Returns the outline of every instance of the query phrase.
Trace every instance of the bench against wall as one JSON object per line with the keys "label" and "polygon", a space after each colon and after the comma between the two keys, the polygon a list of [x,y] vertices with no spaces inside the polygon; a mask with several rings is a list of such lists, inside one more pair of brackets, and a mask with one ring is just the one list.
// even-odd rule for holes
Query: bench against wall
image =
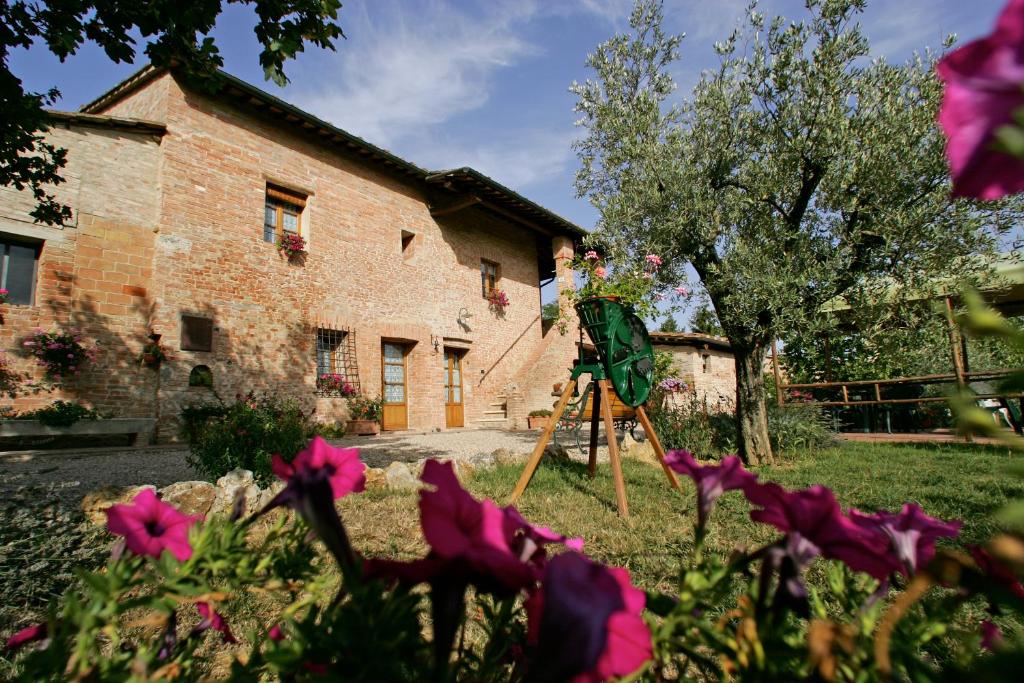
{"label": "bench against wall", "polygon": [[48,426],[34,420],[7,420],[0,422],[0,437],[69,436],[84,436],[129,434],[134,436],[132,446],[146,445],[152,442],[156,426],[156,418],[110,418],[112,419],[81,420],[69,426],[64,427]]}

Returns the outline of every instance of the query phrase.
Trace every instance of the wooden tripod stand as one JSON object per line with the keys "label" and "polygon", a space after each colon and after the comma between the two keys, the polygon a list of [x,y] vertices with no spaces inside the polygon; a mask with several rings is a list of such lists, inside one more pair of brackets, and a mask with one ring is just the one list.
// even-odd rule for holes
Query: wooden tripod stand
{"label": "wooden tripod stand", "polygon": [[[594,392],[591,419],[588,472],[591,479],[596,475],[598,426],[600,419],[604,420],[615,488],[618,512],[621,517],[629,517],[628,507],[618,445],[615,433],[611,403],[611,389],[607,378],[596,379],[598,391]],[[543,456],[546,447],[577,385],[577,378],[575,375],[567,384],[519,479],[511,498],[513,503],[521,496],[529,484]],[[675,474],[666,462],[664,450],[642,405],[635,407],[635,412],[672,487],[678,490],[680,486]]]}

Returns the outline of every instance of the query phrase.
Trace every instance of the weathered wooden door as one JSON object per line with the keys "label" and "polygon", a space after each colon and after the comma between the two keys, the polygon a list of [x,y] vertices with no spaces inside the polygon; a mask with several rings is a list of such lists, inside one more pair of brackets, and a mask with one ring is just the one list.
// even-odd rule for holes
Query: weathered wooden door
{"label": "weathered wooden door", "polygon": [[462,382],[461,353],[452,349],[445,349],[444,357],[445,367],[445,384],[446,424],[447,428],[464,427],[463,389]]}
{"label": "weathered wooden door", "polygon": [[404,345],[392,342],[382,342],[382,396],[383,400],[382,411],[382,430],[400,430],[408,428],[407,394],[407,374],[406,349]]}

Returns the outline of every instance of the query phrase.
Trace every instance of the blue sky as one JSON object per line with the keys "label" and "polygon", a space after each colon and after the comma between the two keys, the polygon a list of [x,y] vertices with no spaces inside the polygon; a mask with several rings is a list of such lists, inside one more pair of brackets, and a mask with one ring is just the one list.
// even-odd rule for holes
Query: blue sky
{"label": "blue sky", "polygon": [[[310,50],[285,66],[292,83],[282,89],[263,81],[250,10],[234,5],[228,6],[214,33],[224,57],[226,70],[419,165],[433,169],[470,165],[588,229],[596,222],[596,212],[573,192],[573,174],[577,165],[570,143],[581,132],[575,126],[570,83],[588,78],[586,55],[605,39],[626,29],[631,0],[498,0],[483,2],[448,0],[346,1],[339,18],[348,39],[339,41],[336,52]],[[897,62],[925,46],[940,47],[944,36],[954,32],[964,41],[988,32],[1005,0],[870,0],[861,21],[875,52]],[[88,46],[62,64],[41,47],[12,53],[10,66],[31,91],[56,87],[64,94],[58,108],[74,109],[106,90],[140,66],[111,63],[99,49]],[[665,0],[666,25],[671,32],[686,32],[675,74],[681,96],[689,92],[702,70],[714,66],[713,42],[726,36],[744,12],[748,0]],[[804,16],[803,0],[762,0],[760,10],[768,15]]]}

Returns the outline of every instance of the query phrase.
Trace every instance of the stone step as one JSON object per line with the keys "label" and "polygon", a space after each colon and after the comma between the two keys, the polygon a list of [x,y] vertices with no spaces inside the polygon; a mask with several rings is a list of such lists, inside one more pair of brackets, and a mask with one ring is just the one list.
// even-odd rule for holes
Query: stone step
{"label": "stone step", "polygon": [[497,415],[506,416],[507,412],[504,410],[492,410],[490,411],[483,411],[483,415]]}
{"label": "stone step", "polygon": [[485,418],[473,420],[473,422],[480,423],[506,423],[508,418]]}

